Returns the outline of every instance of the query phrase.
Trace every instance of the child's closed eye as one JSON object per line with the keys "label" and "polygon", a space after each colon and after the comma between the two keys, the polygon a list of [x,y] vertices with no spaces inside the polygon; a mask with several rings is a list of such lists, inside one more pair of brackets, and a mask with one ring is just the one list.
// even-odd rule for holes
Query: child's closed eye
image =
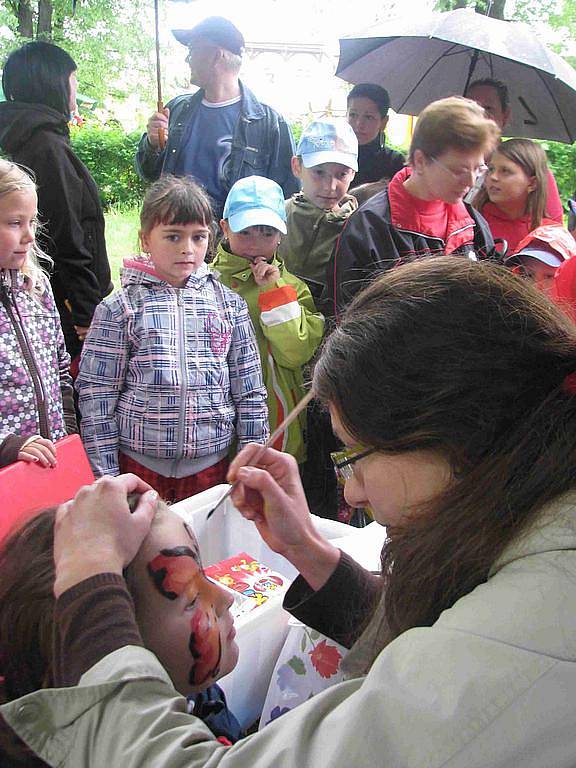
{"label": "child's closed eye", "polygon": [[198,601],[198,595],[197,595],[191,600],[187,601],[184,608],[184,612],[192,612],[196,609]]}

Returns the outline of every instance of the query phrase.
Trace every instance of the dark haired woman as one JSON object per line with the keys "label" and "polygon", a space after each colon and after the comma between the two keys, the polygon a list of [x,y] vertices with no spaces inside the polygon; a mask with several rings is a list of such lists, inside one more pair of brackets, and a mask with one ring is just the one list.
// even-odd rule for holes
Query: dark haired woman
{"label": "dark haired woman", "polygon": [[68,125],[70,114],[76,103],[76,64],[69,54],[54,44],[39,41],[26,44],[10,54],[4,66],[2,84],[7,101],[0,104],[0,149],[14,161],[32,170],[37,182],[39,215],[45,230],[44,249],[54,260],[54,270],[51,281],[57,306],[61,317],[67,348],[73,360],[78,355],[96,307],[112,288],[104,234],[104,219],[97,187],[90,173],[71,148]]}
{"label": "dark haired woman", "polygon": [[[409,767],[446,768],[573,768],[576,742],[576,326],[531,285],[498,266],[440,256],[392,269],[357,297],[324,348],[314,374],[314,391],[327,406],[349,454],[337,464],[346,479],[345,493],[350,504],[371,507],[377,521],[388,527],[380,578],[365,571],[319,535],[309,514],[294,458],[269,449],[259,456],[257,467],[246,465],[258,447],[249,445],[232,463],[229,479],[241,481],[234,493],[235,506],[254,522],[269,545],[289,559],[300,572],[284,602],[303,621],[345,643],[356,642],[346,661],[351,679],[329,689],[237,746],[226,749],[213,742],[198,720],[189,719],[157,660],[115,638],[114,622],[135,626],[128,597],[119,616],[109,618],[108,655],[94,654],[79,687],[41,692],[1,708],[0,712],[31,745],[62,768],[76,765],[81,754],[84,767],[121,765],[127,754],[131,765],[176,768],[226,767],[291,768]],[[89,657],[94,608],[79,599],[78,589],[110,571],[119,574],[146,532],[142,520],[132,520],[116,477],[106,504],[90,502],[86,491],[60,512],[56,530],[57,611],[74,603],[78,624],[61,628],[61,659],[70,668],[80,650]]]}
{"label": "dark haired woman", "polygon": [[347,119],[358,139],[358,171],[355,176],[354,187],[370,182],[379,181],[383,178],[389,180],[404,167],[405,158],[401,153],[386,146],[384,132],[389,119],[388,114],[390,100],[388,92],[380,86],[369,83],[363,83],[354,86],[347,96]]}

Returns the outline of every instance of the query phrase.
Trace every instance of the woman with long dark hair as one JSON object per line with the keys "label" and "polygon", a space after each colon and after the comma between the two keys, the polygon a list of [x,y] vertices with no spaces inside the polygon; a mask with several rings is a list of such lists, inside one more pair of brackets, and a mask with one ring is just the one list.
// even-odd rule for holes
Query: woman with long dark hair
{"label": "woman with long dark hair", "polygon": [[[307,624],[353,647],[345,661],[350,680],[330,688],[242,743],[225,750],[210,740],[198,721],[187,720],[157,661],[113,638],[115,617],[109,617],[108,657],[94,653],[79,688],[44,692],[4,707],[0,711],[33,747],[65,767],[82,755],[86,766],[117,765],[129,753],[134,765],[164,767],[280,768],[364,766],[449,768],[572,768],[576,745],[576,326],[537,290],[502,267],[440,256],[392,269],[357,296],[323,350],[314,375],[313,390],[330,409],[333,426],[348,451],[336,464],[346,480],[345,494],[350,505],[372,508],[376,521],[388,527],[380,576],[367,572],[319,535],[308,512],[295,459],[269,448],[249,467],[258,446],[248,446],[232,463],[228,479],[240,481],[232,496],[239,511],[254,521],[266,543],[289,559],[301,573],[286,595],[285,606]],[[56,533],[57,612],[77,595],[77,585],[121,568],[142,536],[142,520],[131,520],[121,493],[109,482],[108,489],[96,486],[59,513]],[[75,646],[90,654],[90,605],[77,602],[78,625],[61,633],[65,664],[72,664]],[[58,712],[57,724],[43,712]],[[119,616],[130,617],[128,602]]]}
{"label": "woman with long dark hair", "polygon": [[46,42],[37,41],[26,44],[10,54],[4,65],[2,81],[6,102],[0,103],[0,148],[11,160],[32,170],[37,182],[39,215],[44,227],[43,247],[55,262],[51,281],[65,336],[67,348],[73,359],[78,355],[96,307],[112,288],[104,234],[104,219],[97,187],[89,171],[74,152],[70,144],[68,121],[76,103],[76,64],[69,54],[57,46]]}

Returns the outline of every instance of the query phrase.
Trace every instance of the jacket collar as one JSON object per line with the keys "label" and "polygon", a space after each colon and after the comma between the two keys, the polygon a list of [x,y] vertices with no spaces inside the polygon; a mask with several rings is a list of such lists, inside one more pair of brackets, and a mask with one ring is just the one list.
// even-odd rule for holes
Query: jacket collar
{"label": "jacket collar", "polygon": [[[122,287],[135,284],[150,284],[155,283],[161,285],[169,285],[167,282],[158,276],[152,263],[146,256],[141,255],[137,255],[124,260],[121,275],[121,281]],[[196,272],[190,275],[184,287],[185,288],[201,288],[211,276],[210,270],[207,264],[203,263]]]}
{"label": "jacket collar", "polygon": [[[241,282],[248,282],[253,276],[248,259],[230,253],[221,242],[218,247],[216,260],[213,266],[213,270],[216,277],[225,272],[235,279]],[[279,268],[284,264],[276,254],[270,263]]]}
{"label": "jacket collar", "polygon": [[[243,118],[250,120],[257,120],[265,117],[265,112],[263,107],[256,97],[240,79],[239,83],[241,98],[241,114]],[[205,96],[205,92],[202,88],[192,96],[191,104],[199,105]]]}
{"label": "jacket collar", "polygon": [[357,201],[353,194],[346,194],[341,200],[337,209],[328,211],[322,209],[315,205],[305,196],[303,192],[298,192],[293,195],[291,199],[292,204],[298,207],[300,213],[304,213],[308,216],[312,218],[330,221],[335,221],[339,222],[343,219],[347,219],[358,207]]}
{"label": "jacket collar", "polygon": [[539,514],[531,526],[507,547],[492,567],[489,576],[493,575],[503,567],[516,560],[532,555],[561,550],[576,550],[576,491],[570,491],[548,503]]}
{"label": "jacket collar", "polygon": [[[445,243],[445,254],[451,253],[462,245],[471,241],[475,222],[468,212],[463,202],[453,204],[441,203],[441,201],[423,201],[416,198],[405,188],[404,181],[411,176],[412,170],[409,166],[398,172],[389,183],[388,189],[391,223],[396,229],[406,231],[440,240]],[[432,214],[434,208],[438,208],[442,226],[446,223],[446,231],[440,232],[434,228],[433,222],[423,221],[420,212],[428,208]]]}
{"label": "jacket collar", "polygon": [[28,279],[20,270],[12,269],[0,269],[0,283],[8,289],[20,289],[25,287]]}

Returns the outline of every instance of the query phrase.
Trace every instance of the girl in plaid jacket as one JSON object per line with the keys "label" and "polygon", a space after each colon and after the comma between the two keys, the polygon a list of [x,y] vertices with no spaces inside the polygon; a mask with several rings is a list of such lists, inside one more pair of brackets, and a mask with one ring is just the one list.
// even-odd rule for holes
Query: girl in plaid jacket
{"label": "girl in plaid jacket", "polygon": [[82,421],[82,437],[96,475],[132,471],[150,483],[168,501],[177,501],[225,480],[230,448],[236,435],[240,448],[248,442],[264,442],[268,435],[268,416],[258,349],[245,301],[215,279],[204,260],[212,235],[212,212],[206,194],[190,179],[164,176],[149,188],[142,207],[140,238],[145,256],[124,261],[121,290],[104,300],[97,309],[84,346],[77,383]]}

